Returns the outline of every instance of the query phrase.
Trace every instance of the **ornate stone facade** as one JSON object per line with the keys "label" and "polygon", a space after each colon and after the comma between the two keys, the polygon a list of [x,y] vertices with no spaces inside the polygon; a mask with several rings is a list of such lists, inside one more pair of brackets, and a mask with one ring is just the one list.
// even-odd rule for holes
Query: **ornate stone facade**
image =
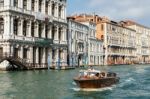
{"label": "ornate stone facade", "polygon": [[26,59],[29,64],[34,64],[35,67],[43,67],[47,66],[47,60],[48,56],[50,56],[50,60],[51,66],[57,66],[57,63],[60,63],[60,66],[67,66],[67,31],[66,10],[66,0],[1,0],[0,13],[0,53],[3,54],[7,53],[7,54],[24,59]]}

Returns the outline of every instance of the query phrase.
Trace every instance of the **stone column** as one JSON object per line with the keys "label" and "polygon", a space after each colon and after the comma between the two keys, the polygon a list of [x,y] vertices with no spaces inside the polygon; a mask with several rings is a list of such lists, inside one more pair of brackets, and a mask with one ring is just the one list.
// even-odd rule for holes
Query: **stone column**
{"label": "stone column", "polygon": [[14,47],[15,46],[11,45],[10,52],[10,56],[14,56]]}
{"label": "stone column", "polygon": [[39,48],[37,46],[36,51],[36,62],[38,65],[39,61]]}
{"label": "stone column", "polygon": [[53,61],[52,58],[52,49],[50,48],[48,48],[48,54],[50,57],[50,61],[49,59],[50,63],[50,67],[51,66]]}
{"label": "stone column", "polygon": [[23,8],[23,0],[18,0],[18,6],[19,8]]}
{"label": "stone column", "polygon": [[20,51],[19,49],[20,56],[19,57],[23,59],[23,46],[20,46]]}
{"label": "stone column", "polygon": [[7,16],[5,16],[4,19],[4,38],[8,38],[10,35],[11,30],[10,32],[11,29],[11,19],[9,15]]}
{"label": "stone column", "polygon": [[35,37],[39,37],[38,33],[39,35],[39,24],[40,23],[36,22],[36,25],[35,28],[36,26],[35,31]]}
{"label": "stone column", "polygon": [[46,63],[46,48],[43,48],[43,52],[42,63]]}
{"label": "stone column", "polygon": [[63,11],[64,15],[64,19],[66,19],[66,4],[64,7],[64,13]]}
{"label": "stone column", "polygon": [[58,17],[58,11],[59,13],[58,8],[58,4],[56,2],[55,7],[55,15],[53,16]]}
{"label": "stone column", "polygon": [[31,45],[29,49],[30,50],[29,53],[29,59],[30,63],[33,63],[33,47]]}
{"label": "stone column", "polygon": [[32,2],[32,0],[27,0],[27,10],[32,10],[31,6]]}
{"label": "stone column", "polygon": [[46,25],[44,24],[42,24],[42,32],[41,37],[45,38],[46,37],[45,30]]}
{"label": "stone column", "polygon": [[20,30],[18,32],[19,36],[23,36],[23,24],[24,20],[22,19],[20,19],[18,29]]}
{"label": "stone column", "polygon": [[39,12],[39,0],[35,0],[35,12]]}
{"label": "stone column", "polygon": [[11,16],[11,33],[10,34],[11,36],[14,35],[14,18],[15,17]]}
{"label": "stone column", "polygon": [[56,40],[59,40],[59,26],[57,26],[56,38]]}
{"label": "stone column", "polygon": [[49,25],[48,29],[49,27],[48,32],[48,38],[51,39],[52,37],[52,25]]}
{"label": "stone column", "polygon": [[45,0],[42,0],[42,7],[41,11],[44,15],[45,14],[45,10],[46,2]]}

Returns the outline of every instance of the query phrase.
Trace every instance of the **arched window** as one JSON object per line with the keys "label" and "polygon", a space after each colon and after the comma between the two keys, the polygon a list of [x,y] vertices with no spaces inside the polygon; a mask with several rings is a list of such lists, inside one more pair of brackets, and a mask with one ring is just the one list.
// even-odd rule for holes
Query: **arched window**
{"label": "arched window", "polygon": [[0,34],[3,34],[4,32],[4,22],[3,18],[0,18]]}

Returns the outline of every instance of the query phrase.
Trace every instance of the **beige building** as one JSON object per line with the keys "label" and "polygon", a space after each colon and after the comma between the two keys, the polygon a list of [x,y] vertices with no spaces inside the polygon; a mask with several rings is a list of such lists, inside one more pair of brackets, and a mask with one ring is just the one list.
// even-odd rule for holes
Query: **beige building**
{"label": "beige building", "polygon": [[55,66],[58,61],[62,62],[61,66],[66,66],[67,60],[67,36],[66,32],[67,28],[66,13],[66,0],[0,0],[0,53],[9,55],[23,59],[29,64],[36,67],[46,67],[47,65],[47,59],[49,54],[50,56],[51,65]]}
{"label": "beige building", "polygon": [[123,21],[124,24],[128,27],[135,30],[136,32],[136,41],[135,39],[136,45],[136,49],[137,47],[136,54],[136,63],[150,63],[150,28],[137,23],[129,20],[127,21]]}

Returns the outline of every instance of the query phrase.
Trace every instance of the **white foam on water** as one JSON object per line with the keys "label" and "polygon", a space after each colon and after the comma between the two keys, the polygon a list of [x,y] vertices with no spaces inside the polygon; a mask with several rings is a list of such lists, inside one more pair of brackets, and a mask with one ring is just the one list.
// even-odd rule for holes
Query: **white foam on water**
{"label": "white foam on water", "polygon": [[135,79],[131,77],[127,79],[126,78],[125,82],[131,82],[135,81]]}
{"label": "white foam on water", "polygon": [[74,82],[72,82],[73,85],[78,85]]}
{"label": "white foam on water", "polygon": [[99,88],[71,88],[72,90],[77,91],[88,91],[86,92],[95,91],[99,91],[100,92],[108,90],[114,90],[112,89],[116,86],[110,86],[112,87]]}
{"label": "white foam on water", "polygon": [[134,78],[130,77],[129,78],[119,84],[119,87],[124,87],[122,86],[128,85],[135,82],[136,80]]}

